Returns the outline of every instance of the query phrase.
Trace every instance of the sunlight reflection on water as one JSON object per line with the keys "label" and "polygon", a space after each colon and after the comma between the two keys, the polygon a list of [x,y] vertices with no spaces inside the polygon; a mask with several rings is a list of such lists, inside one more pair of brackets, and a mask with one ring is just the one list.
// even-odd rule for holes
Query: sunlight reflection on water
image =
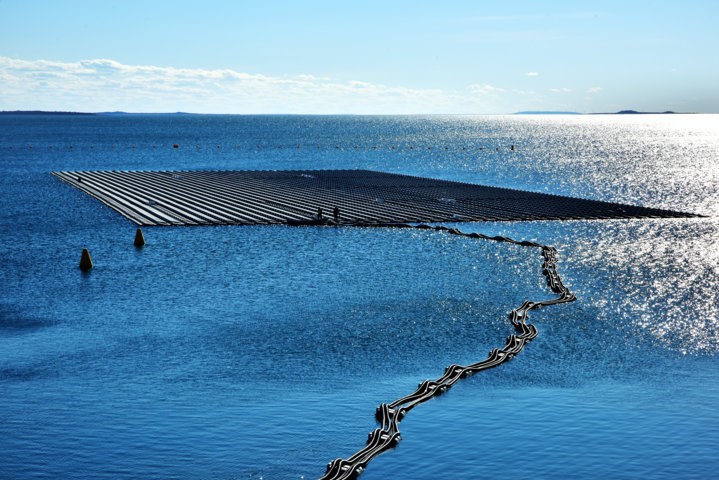
{"label": "sunlight reflection on water", "polygon": [[[478,375],[413,413],[401,424],[406,440],[395,451],[378,458],[364,474],[371,478],[474,478],[481,476],[583,477],[699,477],[719,468],[715,454],[704,446],[718,442],[719,420],[712,410],[717,391],[719,256],[719,115],[664,116],[494,117],[321,117],[146,116],[0,121],[0,186],[3,191],[0,298],[0,389],[2,393],[0,475],[12,478],[295,478],[320,476],[327,460],[356,451],[374,425],[372,413],[377,404],[406,394],[425,378],[435,378],[449,363],[478,361],[511,332],[505,314],[525,299],[549,297],[534,249],[457,238],[434,232],[273,227],[149,228],[144,250],[131,248],[134,228],[105,207],[47,175],[58,169],[273,169],[366,168],[670,208],[710,215],[697,219],[455,224],[463,230],[537,241],[558,247],[562,280],[579,297],[576,302],[531,313],[540,335],[518,358],[486,375]],[[79,250],[89,245],[97,267],[87,276],[77,272]]]}

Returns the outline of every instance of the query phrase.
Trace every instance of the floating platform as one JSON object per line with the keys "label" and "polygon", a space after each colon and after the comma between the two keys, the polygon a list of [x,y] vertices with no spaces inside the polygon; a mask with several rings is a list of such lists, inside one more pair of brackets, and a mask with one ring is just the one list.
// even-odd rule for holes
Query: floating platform
{"label": "floating platform", "polygon": [[365,170],[307,170],[303,171],[75,171],[53,172],[54,176],[99,200],[139,226],[180,225],[316,224],[318,209],[322,209],[325,218],[332,220],[335,207],[339,208],[339,223],[347,225],[399,223],[557,220],[586,219],[693,217],[697,215],[665,210],[518,190]]}

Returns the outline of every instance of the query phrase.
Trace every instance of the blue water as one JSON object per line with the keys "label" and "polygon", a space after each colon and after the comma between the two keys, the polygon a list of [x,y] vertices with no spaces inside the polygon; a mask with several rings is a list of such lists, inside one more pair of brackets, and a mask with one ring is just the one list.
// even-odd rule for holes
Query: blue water
{"label": "blue water", "polygon": [[[559,248],[561,278],[579,300],[530,313],[540,335],[512,362],[459,382],[450,392],[413,410],[400,425],[404,439],[396,449],[371,461],[363,479],[514,478],[709,478],[717,471],[719,375],[719,115],[482,117],[222,116],[139,115],[135,116],[0,117],[0,266],[0,478],[291,479],[320,477],[328,461],[355,453],[375,426],[374,407],[412,392],[420,380],[438,377],[447,364],[480,361],[512,331],[505,315],[525,299],[552,298],[541,275],[537,250],[422,231],[273,227],[145,228],[146,248],[132,247],[135,227],[112,210],[48,175],[53,170],[108,169],[276,169],[365,168],[684,210],[708,216],[694,219],[455,224],[463,230],[534,240]],[[77,267],[83,246],[90,249],[96,268],[84,275]]]}

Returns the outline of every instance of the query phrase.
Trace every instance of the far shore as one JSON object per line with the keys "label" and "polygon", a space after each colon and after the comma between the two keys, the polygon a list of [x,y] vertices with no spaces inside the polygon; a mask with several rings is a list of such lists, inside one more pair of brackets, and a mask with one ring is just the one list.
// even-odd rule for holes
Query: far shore
{"label": "far shore", "polygon": [[[189,112],[126,112],[122,111],[100,112],[55,111],[35,110],[13,110],[15,111],[2,110],[0,115],[13,116],[21,115],[25,116],[40,115],[55,115],[60,116],[64,115],[101,116],[142,115],[234,115],[232,114],[201,114]],[[476,114],[489,116],[496,115],[654,115],[677,114],[693,114],[696,112],[676,112],[672,111],[652,112],[648,112],[632,110],[623,110],[616,112],[595,112],[585,113],[570,111],[522,111],[506,114]],[[236,115],[305,115],[303,114],[233,114]],[[338,115],[345,115],[352,116],[356,114],[347,113],[349,114],[326,114],[331,116]],[[317,115],[315,114],[305,114],[308,115]],[[372,113],[367,116],[373,116]],[[401,113],[396,116],[402,116]]]}

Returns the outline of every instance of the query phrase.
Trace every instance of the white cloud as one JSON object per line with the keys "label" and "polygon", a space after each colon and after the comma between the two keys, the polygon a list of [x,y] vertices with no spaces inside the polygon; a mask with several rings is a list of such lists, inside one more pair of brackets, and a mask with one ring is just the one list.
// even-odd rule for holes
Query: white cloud
{"label": "white cloud", "polygon": [[551,88],[549,91],[553,93],[571,93],[572,91],[571,89],[564,87],[560,88]]}
{"label": "white cloud", "polygon": [[0,56],[0,110],[27,109],[96,111],[122,110],[140,112],[184,111],[222,113],[443,113],[447,112],[480,113],[480,105],[455,92],[447,92],[440,89],[429,89],[398,87],[352,80],[348,81],[316,77],[312,75],[274,76],[246,73],[228,69],[195,69],[124,64],[110,59],[94,59],[75,62],[61,62],[41,60],[27,61]]}
{"label": "white cloud", "polygon": [[505,91],[504,89],[487,84],[473,84],[468,87],[471,93],[478,96],[482,96],[495,95],[501,93]]}
{"label": "white cloud", "polygon": [[[312,74],[276,76],[225,69],[182,68],[147,65],[129,65],[110,59],[89,59],[73,62],[16,59],[0,56],[0,110],[45,110],[163,112],[183,111],[201,113],[304,113],[323,114],[346,113],[369,114],[455,113],[461,114],[504,113],[548,106],[554,102],[535,89],[517,90],[478,82],[456,90],[433,88],[414,88],[370,82],[359,79],[338,79]],[[555,93],[569,93],[569,89],[557,88]]]}
{"label": "white cloud", "polygon": [[523,75],[530,77],[536,77],[540,75],[538,74],[540,73],[531,71],[526,73]]}
{"label": "white cloud", "polygon": [[600,92],[604,90],[603,89],[602,87],[589,87],[586,92],[589,94],[595,94]]}

